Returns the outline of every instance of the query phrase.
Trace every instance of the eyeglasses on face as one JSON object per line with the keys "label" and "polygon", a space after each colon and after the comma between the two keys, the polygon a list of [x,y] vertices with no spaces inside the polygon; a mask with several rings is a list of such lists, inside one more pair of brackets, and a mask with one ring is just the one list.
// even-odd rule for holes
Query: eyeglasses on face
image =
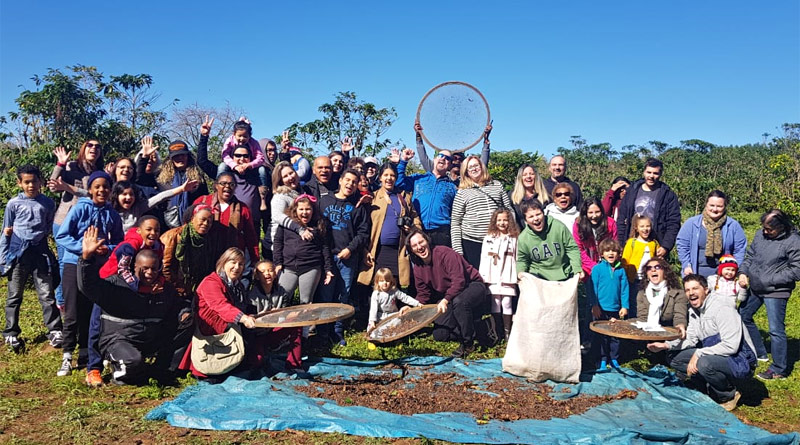
{"label": "eyeglasses on face", "polygon": [[437,156],[437,157],[446,159],[448,161],[452,161],[452,156],[441,153],[440,152]]}
{"label": "eyeglasses on face", "polygon": [[237,185],[233,182],[218,182],[217,184],[222,187],[225,188],[235,188],[236,186]]}
{"label": "eyeglasses on face", "polygon": [[249,158],[250,156],[249,154],[245,153],[236,153],[232,155],[234,156],[232,157],[237,158]]}
{"label": "eyeglasses on face", "polygon": [[99,143],[87,142],[86,145],[87,148],[96,148],[101,149],[102,147],[103,146]]}
{"label": "eyeglasses on face", "polygon": [[555,194],[554,192],[554,197],[568,197],[572,194],[569,192],[556,192]]}
{"label": "eyeglasses on face", "polygon": [[659,271],[657,270],[661,270],[664,268],[660,265],[656,264],[657,265],[647,266],[646,265],[645,270],[648,271],[654,270]]}

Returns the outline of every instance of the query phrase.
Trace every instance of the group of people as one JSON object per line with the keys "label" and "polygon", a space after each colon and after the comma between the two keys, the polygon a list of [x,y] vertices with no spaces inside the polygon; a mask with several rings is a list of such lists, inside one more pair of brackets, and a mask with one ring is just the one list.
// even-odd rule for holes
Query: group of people
{"label": "group of people", "polygon": [[[369,330],[387,316],[405,308],[434,303],[442,314],[434,324],[433,339],[460,343],[453,356],[465,357],[476,348],[508,339],[513,326],[518,280],[526,273],[551,281],[581,278],[582,338],[601,372],[618,367],[620,343],[611,337],[590,338],[587,321],[633,318],[651,327],[674,326],[681,334],[679,341],[645,345],[651,351],[671,350],[666,357],[676,370],[706,383],[711,397],[728,407],[736,405],[735,379],[752,375],[756,360],[767,360],[767,352],[752,317],[761,305],[767,306],[773,363],[761,379],[782,379],[789,371],[784,324],[786,303],[800,275],[800,235],[781,210],[769,210],[749,247],[740,224],[727,215],[727,196],[719,190],[710,192],[703,212],[682,224],[678,197],[661,179],[665,166],[657,159],[646,160],[641,180],[614,179],[604,198],[584,197],[578,184],[566,176],[567,162],[563,155],[550,158],[549,177],[541,177],[533,164],[521,165],[509,192],[488,171],[491,126],[486,127],[480,157],[443,150],[428,158],[419,122],[415,124],[417,149],[392,150],[387,162],[351,156],[353,141],[344,139],[341,149],[309,161],[284,132],[281,142],[253,139],[250,122],[241,118],[222,147],[222,165],[208,159],[208,142],[213,119],[205,118],[200,127],[200,140],[194,153],[185,141],[171,141],[163,161],[151,138],[145,138],[137,156],[105,164],[102,145],[93,139],[83,144],[74,161],[63,147],[53,151],[58,161],[46,185],[62,193],[59,206],[40,192],[45,179],[37,167],[26,164],[16,172],[21,193],[6,205],[0,254],[0,271],[9,276],[4,342],[15,351],[23,350],[18,320],[24,284],[33,275],[51,345],[64,349],[59,377],[72,373],[74,350],[78,347],[77,366],[87,368],[87,384],[101,386],[104,359],[111,366],[113,382],[136,383],[153,373],[187,369],[204,378],[191,347],[193,337],[222,334],[235,326],[241,326],[247,355],[241,366],[263,368],[271,353],[285,354],[286,370],[302,369],[302,346],[313,337],[346,346],[345,332],[362,319]],[[309,302],[339,302],[356,308],[356,323],[347,320],[311,328],[255,328],[257,313]],[[681,266],[682,284],[666,260],[674,249]],[[424,173],[411,173],[409,163],[417,153]],[[47,245],[51,233],[58,247],[55,255]],[[150,371],[145,358],[156,356]],[[214,178],[211,191],[205,179]]]}

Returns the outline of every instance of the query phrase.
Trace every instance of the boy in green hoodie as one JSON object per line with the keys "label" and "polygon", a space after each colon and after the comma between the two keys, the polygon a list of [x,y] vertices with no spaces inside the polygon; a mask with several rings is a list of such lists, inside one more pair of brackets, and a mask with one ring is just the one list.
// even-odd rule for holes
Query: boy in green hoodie
{"label": "boy in green hoodie", "polygon": [[545,215],[541,204],[536,200],[525,200],[519,207],[525,218],[526,226],[520,235],[518,241],[517,268],[518,274],[528,273],[548,281],[564,281],[576,274],[583,279],[583,273],[580,260],[580,252],[568,228],[562,223]]}

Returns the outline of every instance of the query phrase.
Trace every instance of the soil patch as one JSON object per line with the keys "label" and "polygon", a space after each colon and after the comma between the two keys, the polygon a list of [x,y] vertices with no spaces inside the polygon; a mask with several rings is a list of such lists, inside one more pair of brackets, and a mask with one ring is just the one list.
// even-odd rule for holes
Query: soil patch
{"label": "soil patch", "polygon": [[314,379],[309,386],[297,386],[296,389],[312,397],[330,399],[342,406],[356,405],[403,415],[410,415],[419,413],[460,412],[471,414],[480,422],[491,420],[511,421],[523,419],[547,420],[553,418],[563,418],[582,413],[593,407],[622,399],[634,399],[638,392],[631,390],[622,390],[616,394],[607,396],[593,396],[581,395],[563,400],[556,400],[549,395],[553,389],[550,385],[530,383],[517,379],[499,377],[479,382],[465,380],[463,376],[453,373],[407,372],[383,372],[376,374],[365,374],[349,379],[338,377],[327,379]]}

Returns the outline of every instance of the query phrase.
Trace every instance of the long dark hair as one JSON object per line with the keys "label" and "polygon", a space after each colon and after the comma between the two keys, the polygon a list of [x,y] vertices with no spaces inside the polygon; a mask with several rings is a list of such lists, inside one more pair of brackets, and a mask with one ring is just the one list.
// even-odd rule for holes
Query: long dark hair
{"label": "long dark hair", "polygon": [[123,181],[125,180],[115,182],[112,188],[111,195],[111,202],[113,209],[121,213],[123,209],[119,203],[118,198],[126,189],[133,189],[135,200],[134,205],[141,200],[144,199],[143,195],[141,191],[136,185],[129,181]]}
{"label": "long dark hair", "polygon": [[411,262],[416,265],[423,265],[424,263],[416,254],[411,247],[411,238],[419,233],[422,237],[426,240],[430,251],[430,256],[432,253],[433,247],[431,243],[431,239],[426,233],[421,230],[417,228],[412,228],[408,234],[405,239],[405,243],[406,251],[408,255]]}
{"label": "long dark hair", "polygon": [[[600,201],[597,197],[591,197],[584,200],[580,207],[578,221],[578,233],[581,240],[585,242],[593,240],[598,243],[608,237],[609,235],[607,216],[603,207]],[[593,227],[588,217],[588,210],[591,205],[595,205],[600,209],[601,215],[601,219],[599,224],[597,227],[597,233],[595,237]]]}

